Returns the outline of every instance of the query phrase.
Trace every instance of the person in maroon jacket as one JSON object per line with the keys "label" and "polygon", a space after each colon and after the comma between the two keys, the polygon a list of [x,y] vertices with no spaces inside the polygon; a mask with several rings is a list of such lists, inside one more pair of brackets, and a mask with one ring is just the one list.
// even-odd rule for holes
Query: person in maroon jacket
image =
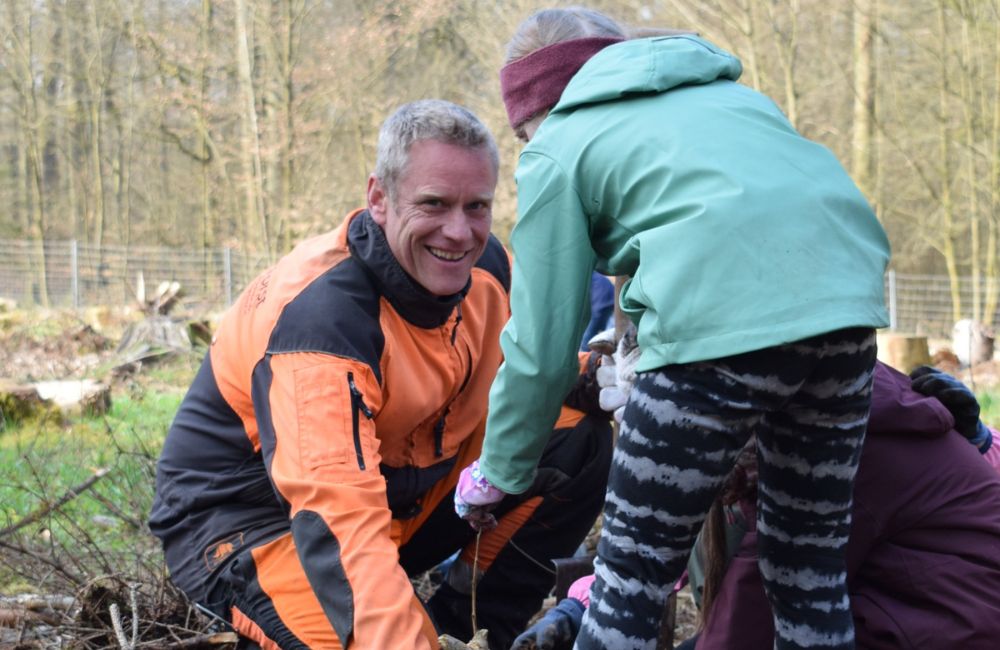
{"label": "person in maroon jacket", "polygon": [[[914,380],[879,362],[875,370],[872,409],[855,484],[851,531],[847,547],[847,579],[858,649],[933,649],[994,650],[1000,641],[1000,474],[981,454],[989,448],[973,394],[954,378],[936,371],[918,373]],[[699,650],[770,650],[775,642],[772,616],[759,571],[756,547],[756,500],[755,455],[751,444],[738,463],[702,532],[689,568],[696,599],[703,611],[703,626],[697,637],[678,647]],[[576,633],[574,623],[586,604],[586,592],[574,586],[567,599],[515,642],[514,648],[569,648]]]}
{"label": "person in maroon jacket", "polygon": [[[944,374],[929,379],[940,381],[936,399],[913,391],[910,378],[880,363],[875,374],[872,411],[855,485],[855,503],[848,546],[848,584],[858,649],[940,648],[995,649],[1000,639],[1000,474],[980,455],[984,448],[978,414],[957,432],[955,423],[970,416],[950,400],[961,393],[956,381]],[[773,647],[772,620],[757,565],[752,491],[737,502],[749,527],[708,605],[703,628],[694,647],[698,650],[753,650]],[[954,415],[938,399],[951,405]],[[928,383],[916,377],[916,386]]]}

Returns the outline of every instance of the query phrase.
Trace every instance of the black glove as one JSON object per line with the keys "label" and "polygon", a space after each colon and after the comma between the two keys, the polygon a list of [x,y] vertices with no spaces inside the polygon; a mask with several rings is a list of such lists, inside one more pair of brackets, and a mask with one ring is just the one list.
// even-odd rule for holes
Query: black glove
{"label": "black glove", "polygon": [[584,372],[579,375],[576,382],[563,402],[566,406],[603,419],[607,417],[607,413],[600,407],[599,400],[600,387],[597,380],[597,371],[600,365],[602,355],[595,351],[589,353]]}
{"label": "black glove", "polygon": [[565,598],[554,607],[547,611],[543,617],[514,640],[511,650],[569,650],[573,645],[580,628],[585,609],[582,603],[574,598]]}
{"label": "black glove", "polygon": [[992,441],[992,433],[979,418],[980,406],[971,390],[957,378],[930,366],[920,366],[910,374],[912,388],[919,393],[936,398],[950,411],[955,420],[955,429],[969,440],[982,454],[990,448]]}

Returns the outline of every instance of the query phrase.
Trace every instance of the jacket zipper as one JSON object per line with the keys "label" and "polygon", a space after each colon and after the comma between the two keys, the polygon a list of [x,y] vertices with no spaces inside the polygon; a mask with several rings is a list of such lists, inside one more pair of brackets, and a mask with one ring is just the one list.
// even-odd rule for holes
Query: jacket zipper
{"label": "jacket zipper", "polygon": [[373,417],[373,413],[368,406],[364,403],[362,394],[355,384],[352,372],[347,372],[347,380],[351,397],[352,422],[353,432],[353,438],[357,461],[360,469],[365,471],[366,467],[362,450],[360,434],[360,422],[359,411],[363,413],[369,420]]}
{"label": "jacket zipper", "polygon": [[462,320],[461,303],[456,306],[456,310],[457,310],[455,323],[451,335],[451,343],[454,348],[455,345],[458,327]]}
{"label": "jacket zipper", "polygon": [[[449,402],[440,418],[436,423],[433,430],[434,434],[435,456],[439,458],[443,456],[443,436],[446,424],[446,419],[450,411],[450,406],[466,387],[471,377],[472,369],[472,363],[471,354],[469,354],[467,363],[466,374],[460,387],[453,398]],[[452,346],[455,347],[458,327],[462,320],[461,307],[461,303],[457,307],[456,319],[450,337]]]}
{"label": "jacket zipper", "polygon": [[435,457],[440,458],[443,454],[443,435],[448,414],[450,410],[450,405],[435,425],[434,430]]}

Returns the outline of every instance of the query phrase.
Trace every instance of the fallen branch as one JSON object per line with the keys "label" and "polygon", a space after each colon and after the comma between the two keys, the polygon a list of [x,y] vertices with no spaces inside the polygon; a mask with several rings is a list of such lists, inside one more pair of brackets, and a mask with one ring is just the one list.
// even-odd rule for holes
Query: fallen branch
{"label": "fallen branch", "polygon": [[72,596],[56,595],[20,594],[20,595],[0,597],[0,609],[20,608],[33,611],[51,610],[69,611],[77,601]]}
{"label": "fallen branch", "polygon": [[99,480],[109,473],[109,469],[103,468],[95,471],[93,475],[79,484],[71,488],[58,499],[53,502],[46,502],[40,508],[24,517],[17,522],[0,530],[0,539],[17,531],[39,520],[51,512],[61,507],[91,487]]}
{"label": "fallen branch", "polygon": [[38,611],[22,607],[16,608],[0,607],[0,628],[15,628],[19,626],[23,623],[33,624],[38,623],[53,626],[58,625],[62,620],[61,616],[52,612],[44,611]]}
{"label": "fallen branch", "polygon": [[199,650],[210,650],[226,646],[234,646],[238,641],[238,637],[236,633],[230,632],[221,633],[203,634],[181,640],[173,640],[168,645],[144,644],[141,646],[150,650],[170,649]]}

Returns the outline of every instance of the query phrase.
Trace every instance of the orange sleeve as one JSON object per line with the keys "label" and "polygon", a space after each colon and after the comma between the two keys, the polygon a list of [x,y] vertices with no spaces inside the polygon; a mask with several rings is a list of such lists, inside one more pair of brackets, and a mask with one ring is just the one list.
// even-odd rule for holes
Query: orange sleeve
{"label": "orange sleeve", "polygon": [[287,502],[299,559],[316,595],[327,612],[341,612],[330,620],[340,636],[350,629],[350,648],[435,648],[437,640],[426,638],[425,616],[405,572],[398,563],[398,550],[390,535],[391,520],[372,417],[381,406],[381,390],[370,368],[359,362],[321,353],[295,353],[270,357],[271,380],[268,397],[275,442],[269,469],[275,487]]}

